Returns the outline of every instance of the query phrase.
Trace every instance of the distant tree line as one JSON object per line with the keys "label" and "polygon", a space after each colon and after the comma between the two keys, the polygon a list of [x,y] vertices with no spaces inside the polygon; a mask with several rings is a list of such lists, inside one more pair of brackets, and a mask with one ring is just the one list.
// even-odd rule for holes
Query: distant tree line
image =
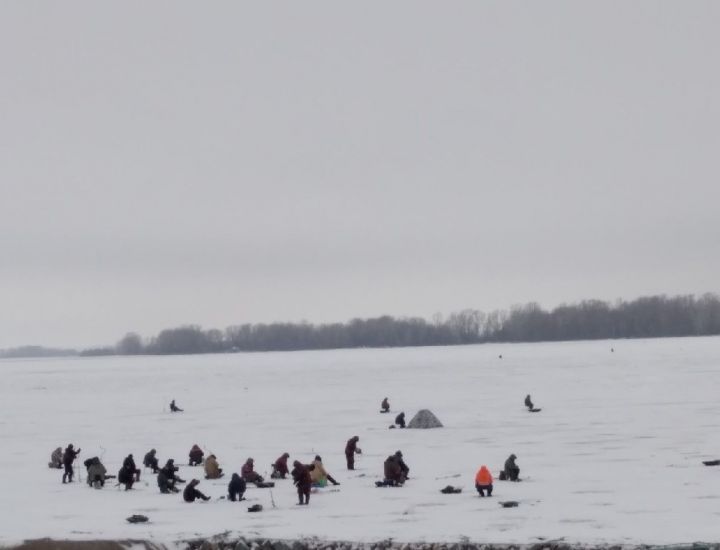
{"label": "distant tree line", "polygon": [[344,348],[453,345],[492,342],[519,342],[716,335],[720,334],[720,297],[714,293],[700,296],[654,296],[612,303],[598,300],[590,300],[571,305],[562,305],[548,311],[533,303],[488,313],[470,309],[454,313],[444,319],[437,316],[432,322],[421,318],[397,318],[386,316],[368,319],[354,319],[345,323],[318,324],[296,323],[247,324],[229,327],[223,331],[215,329],[206,330],[194,325],[163,330],[155,337],[145,340],[135,333],[128,334],[113,347],[83,351],[83,355],[187,354],[250,351],[281,351]]}
{"label": "distant tree line", "polygon": [[36,345],[29,345],[27,346],[23,346],[1,350],[0,351],[0,358],[26,358],[51,357],[74,356],[78,354],[77,350],[71,349],[48,348]]}

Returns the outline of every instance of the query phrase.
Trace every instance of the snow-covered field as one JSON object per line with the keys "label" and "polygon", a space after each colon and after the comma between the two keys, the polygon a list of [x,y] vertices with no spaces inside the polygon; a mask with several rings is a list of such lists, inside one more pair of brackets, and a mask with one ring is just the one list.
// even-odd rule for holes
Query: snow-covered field
{"label": "snow-covered field", "polygon": [[[167,541],[231,531],[239,535],[284,538],[311,536],[337,540],[457,541],[462,536],[478,542],[537,542],[540,537],[595,543],[660,543],[720,540],[720,469],[702,466],[702,459],[720,458],[720,337],[634,341],[594,342],[194,356],[0,361],[0,474],[0,544],[36,537],[73,538],[138,538]],[[61,484],[61,471],[46,468],[51,450],[71,442],[83,449],[75,471],[86,457],[102,454],[109,473],[116,474],[124,457],[132,451],[139,465],[145,452],[154,446],[162,463],[171,456],[184,465],[193,442],[215,453],[226,472],[237,471],[250,455],[262,474],[284,450],[305,463],[320,453],[330,473],[341,482],[340,491],[312,495],[309,507],[298,507],[291,480],[279,481],[273,493],[277,509],[271,506],[269,489],[248,488],[248,503],[232,503],[225,500],[186,504],[179,495],[160,495],[153,476],[145,470],[135,491],[123,492],[110,485],[97,491],[83,483]],[[523,483],[496,482],[494,497],[480,499],[472,486],[475,472],[483,462],[496,474],[509,454],[517,454]],[[430,408],[447,427],[434,430],[387,430],[394,416],[378,414],[382,397],[389,396],[393,411],[405,410],[408,420],[420,408]],[[404,488],[375,488],[386,456],[401,448],[412,472]],[[205,481],[201,469],[183,466],[181,477],[202,479],[200,488],[215,498],[225,494],[226,480]],[[359,434],[362,451],[353,473],[345,470],[343,448],[350,436]],[[543,410],[538,414],[528,414],[522,404],[527,392]],[[151,523],[131,525],[123,519],[135,513],[149,515]],[[447,484],[463,486],[461,495],[444,495],[438,491]],[[186,412],[171,415],[166,408],[173,397]],[[246,513],[248,504],[261,503],[266,509],[258,514]],[[498,501],[519,500],[519,508],[501,508]]]}

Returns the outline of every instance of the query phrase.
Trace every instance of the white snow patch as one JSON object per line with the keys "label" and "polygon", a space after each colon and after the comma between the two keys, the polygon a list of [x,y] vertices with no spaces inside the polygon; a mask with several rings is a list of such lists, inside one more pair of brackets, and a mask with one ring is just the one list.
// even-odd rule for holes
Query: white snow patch
{"label": "white snow patch", "polygon": [[[0,471],[2,475],[0,544],[41,537],[80,539],[142,539],[164,542],[222,533],[290,539],[315,536],[333,540],[457,541],[533,543],[541,538],[590,543],[668,543],[718,539],[720,468],[703,467],[700,460],[720,457],[718,438],[720,423],[720,338],[654,340],[194,356],[0,361]],[[226,472],[237,471],[250,455],[261,473],[269,472],[271,462],[285,451],[306,463],[320,453],[329,472],[341,482],[341,491],[312,494],[310,507],[298,507],[292,482],[280,480],[272,493],[278,508],[272,508],[268,489],[249,488],[246,503],[214,500],[225,493],[227,479],[205,481],[199,468],[181,467],[180,476],[202,478],[200,487],[214,498],[210,503],[185,504],[180,495],[160,495],[153,476],[145,470],[136,491],[92,490],[84,483],[60,484],[61,471],[46,468],[51,450],[71,442],[83,449],[76,469],[87,457],[99,455],[114,475],[130,451],[139,463],[147,449],[156,448],[161,461],[171,457],[183,465],[194,442],[215,453]],[[378,403],[387,394],[395,411],[429,408],[443,420],[443,430],[388,430],[387,415],[378,414]],[[497,482],[493,498],[479,499],[473,487],[474,473],[484,463],[496,474],[509,453],[516,453],[523,483]],[[374,488],[374,481],[382,477],[384,458],[400,448],[412,472],[404,488]],[[347,438],[360,435],[356,472],[345,471],[343,450]],[[542,412],[529,415],[522,402],[529,392]],[[149,516],[150,523],[130,525],[124,518],[136,513]],[[448,483],[465,488],[460,495],[443,495],[438,491]],[[171,415],[166,408],[173,397],[186,412]],[[253,503],[263,504],[265,511],[251,515],[245,510]],[[499,500],[518,500],[519,508],[501,508]]]}

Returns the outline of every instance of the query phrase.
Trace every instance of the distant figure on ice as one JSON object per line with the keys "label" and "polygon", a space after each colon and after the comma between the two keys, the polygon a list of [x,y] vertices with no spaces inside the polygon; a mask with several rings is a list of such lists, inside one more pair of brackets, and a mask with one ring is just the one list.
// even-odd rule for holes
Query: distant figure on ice
{"label": "distant figure on ice", "polygon": [[156,449],[153,448],[144,456],[143,463],[144,466],[150,468],[155,475],[158,472],[159,468],[158,460],[156,456]]}
{"label": "distant figure on ice", "polygon": [[312,481],[310,473],[307,467],[299,462],[297,459],[293,463],[294,468],[291,473],[294,484],[296,487],[299,500],[298,505],[309,504],[310,493]]}
{"label": "distant figure on ice", "polygon": [[361,454],[362,450],[356,446],[359,440],[359,436],[354,436],[347,441],[345,449],[345,453],[347,465],[347,470],[354,470],[354,464],[355,454]]}
{"label": "distant figure on ice", "polygon": [[388,413],[390,410],[390,405],[387,397],[386,397],[382,400],[381,407],[381,413]]}
{"label": "distant figure on ice", "polygon": [[98,489],[104,487],[105,481],[107,477],[107,471],[106,469],[98,457],[92,457],[84,462],[87,469],[87,481],[88,485]]}
{"label": "distant figure on ice", "polygon": [[530,394],[528,394],[525,399],[524,403],[526,407],[530,410],[534,409],[534,405],[531,399],[531,398]]}
{"label": "distant figure on ice", "polygon": [[289,472],[288,466],[287,462],[289,457],[289,453],[285,452],[272,464],[273,470],[271,474],[271,478],[276,479],[285,479]]}
{"label": "distant figure on ice", "polygon": [[320,456],[316,455],[310,470],[311,481],[313,487],[326,487],[329,480],[334,485],[340,485],[325,469]]}
{"label": "distant figure on ice", "polygon": [[73,447],[73,444],[69,444],[65,450],[63,456],[63,460],[64,472],[62,480],[62,483],[72,482],[73,474],[73,463],[75,459],[80,454],[81,450],[79,447],[76,452]]}
{"label": "distant figure on ice", "polygon": [[47,466],[51,468],[62,469],[63,465],[63,452],[62,447],[58,447],[53,451],[51,455],[51,459]]}
{"label": "distant figure on ice", "polygon": [[404,428],[406,427],[405,418],[405,412],[401,412],[396,416],[395,420],[395,424],[399,426],[400,428]]}
{"label": "distant figure on ice", "polygon": [[158,472],[157,481],[160,492],[164,494],[172,492],[178,492],[178,489],[175,487],[176,483],[185,483],[185,481],[175,474],[179,468],[174,465],[174,459],[169,459],[164,467]]}
{"label": "distant figure on ice", "polygon": [[485,491],[487,491],[487,496],[492,496],[493,484],[493,479],[491,473],[485,465],[482,465],[479,470],[476,474],[475,479],[475,486],[477,490],[481,497],[485,497]]}
{"label": "distant figure on ice", "polygon": [[186,487],[183,492],[183,497],[184,501],[190,503],[194,501],[199,498],[205,501],[207,501],[211,499],[196,488],[200,482],[196,479],[192,479]]}
{"label": "distant figure on ice", "polygon": [[196,443],[191,449],[189,453],[189,466],[201,465],[203,461],[204,452],[202,450]]}
{"label": "distant figure on ice", "polygon": [[223,476],[222,470],[219,466],[218,462],[215,455],[211,453],[207,458],[204,465],[205,475],[206,479],[218,479]]}
{"label": "distant figure on ice", "polygon": [[230,501],[240,501],[245,500],[243,495],[246,490],[246,483],[237,473],[233,473],[230,482],[228,486],[228,497]]}
{"label": "distant figure on ice", "polygon": [[175,400],[173,399],[170,404],[170,408],[171,412],[183,412],[183,409],[181,409],[175,404]]}
{"label": "distant figure on ice", "polygon": [[511,454],[505,462],[503,472],[505,479],[512,481],[519,481],[519,477],[520,469],[515,462],[516,458],[517,458],[515,454]]}

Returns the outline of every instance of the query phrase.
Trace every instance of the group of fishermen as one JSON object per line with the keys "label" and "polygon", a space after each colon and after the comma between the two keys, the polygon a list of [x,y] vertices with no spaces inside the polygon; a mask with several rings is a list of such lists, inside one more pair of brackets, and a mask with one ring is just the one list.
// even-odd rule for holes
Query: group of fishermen
{"label": "group of fishermen", "polygon": [[[313,487],[325,487],[330,483],[334,485],[340,484],[325,468],[320,456],[316,455],[312,463],[304,464],[297,460],[293,461],[293,469],[289,471],[288,462],[290,454],[285,452],[272,464],[273,471],[271,477],[275,479],[286,479],[290,474],[297,489],[298,504],[309,505],[310,492]],[[104,487],[106,480],[117,478],[118,485],[123,485],[126,491],[132,489],[134,483],[140,480],[140,469],[136,466],[132,453],[125,458],[117,476],[108,475],[107,470],[98,457],[91,457],[84,462],[87,472],[87,484],[98,489]],[[160,492],[164,494],[177,493],[181,490],[176,486],[187,482],[176,473],[180,470],[175,464],[174,459],[168,459],[164,466],[160,468],[156,449],[152,449],[144,455],[143,465],[157,475],[157,482]],[[253,458],[248,458],[242,467],[240,474],[234,472],[228,485],[228,500],[233,501],[242,501],[248,484],[251,483],[261,488],[274,486],[274,482],[266,482],[262,476],[255,471]],[[202,465],[205,472],[205,479],[218,479],[224,476],[223,470],[219,466],[216,455],[212,454],[205,457],[205,452],[197,445],[193,445],[188,455],[188,465],[192,467]],[[53,452],[48,466],[52,468],[64,468],[62,483],[72,482],[74,471],[73,464],[81,450],[75,450],[73,444],[69,444],[64,452],[60,446]],[[197,488],[200,482],[198,479],[192,479],[183,490],[183,497],[186,502],[193,502],[198,499],[207,501],[211,499]]]}
{"label": "group of fishermen", "polygon": [[[293,470],[288,468],[289,453],[284,452],[272,465],[271,479],[286,479],[290,474],[297,489],[299,505],[308,505],[312,487],[326,487],[328,483],[340,485],[326,470],[318,454],[310,464],[304,464],[297,460],[293,461]],[[123,485],[126,490],[131,490],[134,483],[140,480],[140,469],[136,466],[133,455],[129,454],[124,460],[117,476],[109,476],[99,457],[92,457],[84,462],[87,472],[87,481],[90,486],[102,489],[106,480],[117,477],[118,485]],[[164,467],[160,468],[156,449],[152,449],[144,455],[143,465],[157,475],[157,484],[161,493],[166,494],[180,492],[176,485],[187,482],[177,475],[179,469],[172,459],[168,459]],[[254,458],[248,458],[242,467],[240,474],[234,472],[228,485],[228,500],[243,501],[248,482],[261,488],[274,486],[274,482],[267,482],[254,470]],[[402,452],[398,450],[384,461],[384,479],[376,483],[377,486],[401,487],[409,478],[409,468],[403,458]],[[205,452],[195,443],[188,454],[188,466],[203,466],[206,480],[217,479],[225,476],[214,453],[205,457]],[[73,444],[69,444],[64,451],[59,447],[52,452],[48,467],[63,469],[62,483],[73,482],[73,464],[82,449],[75,450]],[[486,465],[482,465],[475,477],[475,485],[480,496],[493,495],[493,477]],[[360,437],[355,435],[346,442],[345,453],[347,470],[355,470],[355,457],[363,452],[358,445]],[[519,481],[520,470],[516,463],[516,455],[511,453],[499,475],[500,480]],[[198,499],[207,501],[211,499],[196,488],[201,482],[197,479],[192,479],[182,492],[185,502],[193,502]],[[381,402],[381,413],[388,413],[391,407],[386,396]],[[405,414],[400,412],[394,422],[401,428],[405,427]],[[524,402],[530,411],[534,406],[528,394]],[[173,399],[170,406],[172,412],[182,412]]]}

